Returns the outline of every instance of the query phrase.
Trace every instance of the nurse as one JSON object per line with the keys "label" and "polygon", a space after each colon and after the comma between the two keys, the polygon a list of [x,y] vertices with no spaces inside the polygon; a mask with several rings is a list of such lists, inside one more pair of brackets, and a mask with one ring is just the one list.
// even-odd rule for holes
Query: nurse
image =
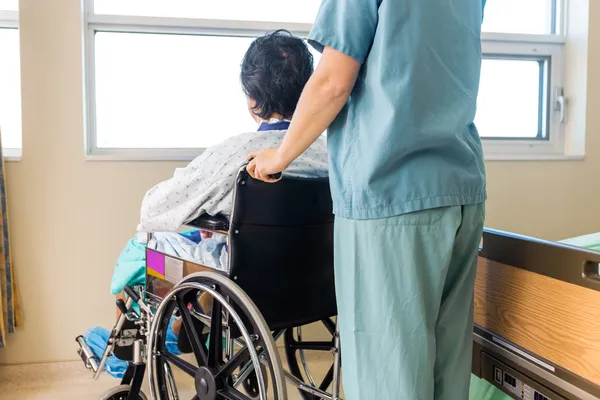
{"label": "nurse", "polygon": [[256,178],[273,183],[272,175],[284,169],[328,128],[330,181],[335,213],[335,267],[345,392],[347,400],[468,400],[472,341],[473,293],[477,256],[485,215],[486,183],[481,143],[474,122],[481,64],[481,26],[483,7],[481,0],[323,0],[308,42],[323,54],[320,62],[304,90],[284,141],[279,148],[250,153],[249,173]]}

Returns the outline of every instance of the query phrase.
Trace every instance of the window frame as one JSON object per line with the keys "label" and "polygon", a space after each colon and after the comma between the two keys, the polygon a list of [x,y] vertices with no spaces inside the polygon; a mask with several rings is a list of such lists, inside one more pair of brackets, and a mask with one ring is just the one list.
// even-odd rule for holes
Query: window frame
{"label": "window frame", "polygon": [[[313,24],[203,19],[193,19],[170,17],[155,17],[95,14],[93,8],[94,0],[84,0],[85,58],[85,84],[86,120],[84,145],[86,158],[90,160],[140,160],[151,161],[155,160],[188,161],[199,155],[205,149],[199,148],[158,148],[154,149],[138,148],[98,148],[96,139],[95,56],[94,36],[96,32],[113,32],[247,37],[255,37],[277,29],[286,29],[298,36],[307,38]],[[482,32],[482,49],[484,58],[545,60],[547,75],[544,80],[545,107],[548,139],[482,138],[486,159],[536,159],[559,158],[565,156],[565,140],[564,123],[560,116],[565,114],[564,107],[558,108],[560,94],[564,92],[565,75],[566,9],[566,0],[556,0],[556,19],[553,23],[557,33],[542,35]]]}
{"label": "window frame", "polygon": [[488,138],[482,137],[483,148],[488,159],[554,158],[565,155],[565,137],[564,110],[557,108],[560,94],[564,87],[565,78],[564,51],[564,38],[557,38],[543,37],[544,40],[532,41],[525,41],[487,40],[483,41],[483,49],[484,59],[519,60],[523,59],[528,60],[545,61],[546,64],[542,90],[543,97],[546,101],[542,120],[542,124],[546,124],[547,137],[534,139],[522,138]]}
{"label": "window frame", "polygon": [[[19,29],[19,12],[14,10],[8,11],[0,10],[0,29]],[[2,147],[2,154],[5,160],[12,161],[17,161],[21,159],[22,153],[22,146],[19,148],[14,148]],[[20,133],[22,136],[22,130]]]}

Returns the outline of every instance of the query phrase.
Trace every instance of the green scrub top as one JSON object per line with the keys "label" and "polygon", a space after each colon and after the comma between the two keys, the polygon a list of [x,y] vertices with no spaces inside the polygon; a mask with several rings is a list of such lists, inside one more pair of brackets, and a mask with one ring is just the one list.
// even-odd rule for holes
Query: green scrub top
{"label": "green scrub top", "polygon": [[328,148],[330,160],[330,179],[335,215],[349,219],[378,219],[431,208],[482,203],[486,198],[486,182],[481,142],[474,121],[481,66],[481,27],[483,8],[482,0],[323,0],[308,42],[320,51],[327,46],[346,54],[363,64],[358,79],[347,104],[328,130]]}

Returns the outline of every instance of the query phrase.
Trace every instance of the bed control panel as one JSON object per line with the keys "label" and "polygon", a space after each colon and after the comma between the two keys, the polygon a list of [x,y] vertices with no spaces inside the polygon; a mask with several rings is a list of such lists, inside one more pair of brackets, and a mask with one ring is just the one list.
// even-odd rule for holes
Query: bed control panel
{"label": "bed control panel", "polygon": [[514,370],[505,364],[497,360],[483,351],[481,362],[482,377],[496,386],[515,399],[522,400],[565,400],[564,398],[530,378]]}

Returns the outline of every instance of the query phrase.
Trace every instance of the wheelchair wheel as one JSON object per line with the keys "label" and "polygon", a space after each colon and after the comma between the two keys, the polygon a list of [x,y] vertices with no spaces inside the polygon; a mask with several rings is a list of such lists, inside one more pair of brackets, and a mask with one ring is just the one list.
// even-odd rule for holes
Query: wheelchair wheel
{"label": "wheelchair wheel", "polygon": [[[315,352],[320,357],[326,353],[330,353],[334,346],[335,323],[331,319],[321,320],[321,323],[333,338],[328,341],[308,341],[302,335],[302,327],[287,329],[284,334],[284,338],[285,352],[288,365],[291,374],[303,382],[321,390],[327,392],[333,382],[334,376],[334,364],[333,357],[331,357],[331,366],[325,375],[320,377],[310,371],[309,363],[306,358],[307,352]],[[321,398],[299,390],[300,394],[304,400],[321,400]]]}
{"label": "wheelchair wheel", "polygon": [[[255,371],[252,371],[248,376],[242,383],[245,392],[251,399],[255,400],[260,398],[260,390],[257,376]],[[263,369],[263,376],[267,376],[263,366],[260,367]],[[267,384],[267,382],[264,383]]]}
{"label": "wheelchair wheel", "polygon": [[[288,400],[281,361],[271,333],[261,314],[249,297],[232,281],[220,274],[203,272],[187,276],[174,287],[159,305],[154,316],[148,339],[148,371],[152,398],[167,400],[179,397],[179,392],[190,393],[196,400],[243,400],[267,400],[267,382],[271,382],[268,399]],[[169,323],[173,314],[178,314],[182,322],[181,335],[185,332],[192,352],[191,361],[168,350],[166,340]],[[203,310],[198,301],[201,295],[212,297],[211,310]],[[244,386],[248,387],[248,381],[252,384],[252,393],[244,393]],[[208,333],[207,341],[204,332]]]}
{"label": "wheelchair wheel", "polygon": [[[128,398],[130,387],[129,385],[120,385],[109,390],[100,396],[99,400],[127,400]],[[140,392],[137,400],[148,400],[144,393]]]}

